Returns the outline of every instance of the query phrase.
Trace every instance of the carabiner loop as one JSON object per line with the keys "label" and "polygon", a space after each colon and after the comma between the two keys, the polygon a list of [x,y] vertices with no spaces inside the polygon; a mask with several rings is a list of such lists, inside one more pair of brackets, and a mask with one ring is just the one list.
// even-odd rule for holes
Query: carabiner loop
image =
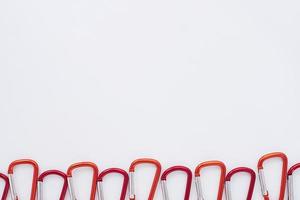
{"label": "carabiner loop", "polygon": [[296,199],[294,197],[294,191],[293,176],[294,171],[298,170],[300,167],[300,163],[293,165],[288,171],[288,200],[292,200]]}
{"label": "carabiner loop", "polygon": [[284,200],[286,186],[287,176],[287,172],[288,160],[287,156],[283,153],[279,152],[273,152],[275,153],[271,153],[267,154],[260,158],[257,166],[258,168],[258,172],[261,188],[262,194],[265,200],[269,200],[269,193],[266,184],[264,173],[263,163],[267,160],[273,158],[281,158],[283,163],[282,172],[280,192],[279,196],[279,200]]}
{"label": "carabiner loop", "polygon": [[90,200],[95,200],[96,198],[97,183],[98,173],[99,171],[97,165],[91,162],[78,162],[80,163],[75,163],[70,166],[67,171],[68,183],[69,187],[70,199],[73,200],[77,200],[75,193],[74,186],[73,187],[72,173],[75,169],[79,168],[86,167],[92,168],[93,172],[92,185],[90,195]]}
{"label": "carabiner loop", "polygon": [[226,200],[232,200],[231,191],[230,183],[232,176],[238,173],[245,172],[243,173],[248,173],[250,176],[250,182],[247,196],[246,200],[251,200],[253,195],[254,188],[256,179],[256,175],[254,171],[252,169],[245,167],[239,167],[232,170],[226,175],[225,182],[225,186]]}
{"label": "carabiner loop", "polygon": [[60,196],[59,200],[64,200],[67,192],[68,186],[67,175],[65,173],[58,170],[50,170],[46,171],[41,174],[40,175],[38,179],[38,200],[42,200],[43,198],[43,184],[44,180],[47,176],[54,175],[59,176],[64,179],[62,180],[64,181]]}
{"label": "carabiner loop", "polygon": [[215,166],[219,167],[221,172],[220,175],[219,186],[218,191],[217,200],[222,200],[223,195],[224,185],[226,173],[226,167],[224,163],[220,161],[208,161],[201,163],[196,167],[195,172],[195,180],[197,195],[197,200],[205,200],[202,188],[201,177],[201,170],[204,168],[208,167]]}
{"label": "carabiner loop", "polygon": [[10,163],[8,170],[9,181],[10,183],[11,196],[12,200],[19,200],[14,184],[13,175],[14,167],[18,165],[31,165],[33,168],[33,175],[31,193],[30,200],[36,200],[37,182],[39,172],[39,168],[37,163],[33,160],[29,159],[20,159],[22,160],[17,160]]}
{"label": "carabiner loop", "polygon": [[0,178],[4,180],[5,184],[1,199],[2,200],[6,200],[8,195],[9,189],[9,180],[7,176],[1,173],[0,174]]}
{"label": "carabiner loop", "polygon": [[154,177],[151,188],[148,198],[148,200],[153,200],[154,198],[157,186],[158,185],[161,172],[161,164],[157,160],[146,158],[141,158],[143,159],[138,159],[133,161],[130,166],[129,171],[129,186],[130,200],[134,200],[136,199],[135,190],[134,178],[135,168],[137,165],[144,164],[151,164],[155,166],[156,168],[155,176]]}
{"label": "carabiner loop", "polygon": [[98,190],[98,199],[100,200],[104,200],[103,185],[102,187],[103,182],[103,178],[107,175],[111,173],[117,173],[122,175],[123,177],[123,183],[120,198],[120,200],[125,200],[126,198],[127,189],[129,180],[129,176],[127,172],[125,170],[118,168],[110,168],[103,171],[99,174],[97,182]]}
{"label": "carabiner loop", "polygon": [[188,168],[184,166],[173,166],[164,171],[161,177],[161,183],[163,198],[165,200],[169,200],[169,195],[168,193],[166,181],[167,181],[167,176],[173,172],[177,171],[181,171],[186,173],[187,175],[187,180],[185,192],[184,200],[189,200],[191,188],[192,180],[192,171]]}

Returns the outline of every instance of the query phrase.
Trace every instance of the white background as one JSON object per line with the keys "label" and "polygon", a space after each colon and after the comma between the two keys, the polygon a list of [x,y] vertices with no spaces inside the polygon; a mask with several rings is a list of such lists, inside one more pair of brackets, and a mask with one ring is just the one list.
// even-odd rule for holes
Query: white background
{"label": "white background", "polygon": [[[15,159],[32,158],[39,162],[42,171],[53,168],[64,170],[72,163],[85,160],[96,162],[100,169],[116,166],[127,170],[132,160],[142,157],[152,157],[160,160],[164,168],[179,164],[189,166],[193,171],[198,163],[212,159],[224,160],[229,170],[240,165],[256,168],[257,159],[264,154],[274,151],[284,151],[289,157],[291,165],[299,161],[300,79],[300,39],[300,22],[299,1],[261,0],[244,1],[224,0],[151,0],[54,0],[50,1],[30,0],[2,0],[0,4],[0,94],[1,172],[6,172],[8,164]],[[280,162],[275,160],[266,164],[266,172],[271,198],[277,199]],[[21,199],[29,199],[30,168],[16,168],[16,183]],[[137,176],[137,198],[145,200],[153,169],[140,167]],[[84,170],[76,173],[75,183],[79,199],[88,199],[90,171]],[[206,170],[203,180],[207,200],[216,197],[217,170]],[[172,199],[183,199],[184,175],[170,177],[169,188]],[[121,177],[106,178],[105,187],[106,199],[118,199]],[[234,199],[242,199],[245,195],[248,177],[242,175],[233,180]],[[54,199],[58,197],[59,187],[54,177],[48,180],[45,193],[46,199]],[[261,199],[260,190],[257,182],[254,199]],[[162,199],[159,187],[156,199]],[[191,199],[196,199],[194,186]]]}

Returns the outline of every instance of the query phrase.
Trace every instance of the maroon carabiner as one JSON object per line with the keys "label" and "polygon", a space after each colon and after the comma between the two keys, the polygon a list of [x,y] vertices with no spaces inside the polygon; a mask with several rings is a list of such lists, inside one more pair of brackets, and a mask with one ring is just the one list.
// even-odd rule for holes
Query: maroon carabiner
{"label": "maroon carabiner", "polygon": [[232,170],[226,175],[225,182],[226,200],[231,200],[230,182],[233,175],[243,172],[244,173],[248,173],[250,176],[250,182],[247,197],[246,199],[249,200],[251,200],[253,195],[254,188],[256,179],[256,173],[252,169],[245,167],[239,167]]}
{"label": "maroon carabiner", "polygon": [[38,178],[38,196],[39,198],[37,199],[43,199],[42,196],[42,189],[41,191],[42,184],[44,180],[47,176],[54,175],[60,176],[63,180],[64,181],[60,196],[59,200],[64,200],[67,192],[68,186],[67,176],[64,172],[57,170],[50,170],[43,172]]}
{"label": "maroon carabiner", "polygon": [[291,200],[295,199],[294,194],[294,190],[293,175],[294,171],[298,170],[299,168],[300,170],[300,163],[298,163],[294,165],[288,170],[288,199]]}
{"label": "maroon carabiner", "polygon": [[164,200],[168,200],[168,195],[166,182],[167,180],[167,176],[172,173],[176,171],[181,171],[186,173],[187,175],[187,180],[185,192],[184,200],[189,200],[191,188],[192,180],[192,175],[193,177],[192,171],[188,168],[184,166],[173,166],[164,171],[161,177],[162,191],[164,199]]}
{"label": "maroon carabiner", "polygon": [[110,168],[105,170],[100,173],[97,180],[98,184],[98,188],[99,194],[98,192],[99,196],[98,199],[104,199],[103,189],[102,188],[103,178],[107,175],[111,173],[117,173],[122,175],[123,177],[123,183],[120,198],[120,200],[124,200],[126,199],[126,195],[129,181],[129,177],[128,173],[124,170],[119,168]]}
{"label": "maroon carabiner", "polygon": [[5,185],[2,195],[1,200],[6,200],[7,198],[7,197],[9,190],[9,178],[5,175],[1,173],[0,174],[0,178],[4,180],[5,184]]}

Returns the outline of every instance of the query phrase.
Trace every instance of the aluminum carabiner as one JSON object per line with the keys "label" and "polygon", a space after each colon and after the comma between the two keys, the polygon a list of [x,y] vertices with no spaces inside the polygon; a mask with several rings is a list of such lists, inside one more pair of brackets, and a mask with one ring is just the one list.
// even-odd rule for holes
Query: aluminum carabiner
{"label": "aluminum carabiner", "polygon": [[158,185],[161,172],[161,164],[157,160],[146,158],[141,158],[143,159],[138,159],[133,161],[130,166],[129,171],[129,186],[130,200],[134,200],[136,199],[135,190],[134,178],[135,168],[137,165],[144,164],[151,164],[155,166],[156,168],[155,176],[154,177],[151,188],[148,198],[148,200],[153,200],[155,195],[156,190]]}
{"label": "aluminum carabiner", "polygon": [[77,162],[79,163],[75,163],[70,166],[67,171],[68,182],[70,195],[70,199],[73,200],[77,200],[75,193],[74,186],[73,187],[72,173],[75,169],[84,167],[88,167],[92,169],[93,170],[93,174],[91,190],[90,195],[90,200],[95,200],[96,198],[97,183],[98,173],[99,171],[97,165],[91,162]]}
{"label": "aluminum carabiner", "polygon": [[264,173],[263,163],[267,160],[273,158],[279,158],[281,159],[283,163],[281,177],[281,184],[280,189],[279,200],[284,200],[286,186],[287,176],[288,159],[286,155],[284,153],[278,152],[273,152],[275,153],[271,153],[267,154],[260,158],[257,166],[258,168],[258,173],[260,182],[261,190],[263,196],[265,200],[269,200],[269,193],[266,184]]}
{"label": "aluminum carabiner", "polygon": [[12,164],[11,162],[8,168],[8,173],[10,185],[11,195],[12,200],[19,200],[14,184],[13,174],[14,168],[15,166],[20,165],[31,165],[33,168],[33,175],[31,191],[30,200],[36,200],[37,182],[39,171],[39,167],[37,163],[33,160],[29,159],[22,159],[20,160],[13,161]]}
{"label": "aluminum carabiner", "polygon": [[292,200],[296,199],[294,197],[294,191],[293,176],[294,171],[298,170],[300,167],[300,163],[298,163],[294,165],[288,170],[288,200]]}
{"label": "aluminum carabiner", "polygon": [[186,189],[185,190],[184,200],[189,200],[191,188],[192,180],[192,175],[193,177],[192,171],[188,168],[184,166],[173,166],[164,171],[161,177],[161,183],[163,198],[165,200],[170,200],[167,188],[167,176],[172,173],[176,171],[181,171],[186,173],[187,177]]}
{"label": "aluminum carabiner", "polygon": [[127,172],[125,170],[118,168],[110,168],[103,171],[99,174],[97,182],[98,190],[98,199],[100,200],[104,200],[103,185],[102,187],[103,182],[103,178],[107,175],[113,173],[117,173],[123,176],[123,183],[120,198],[120,200],[125,200],[126,198],[127,189],[129,180],[129,176]]}
{"label": "aluminum carabiner", "polygon": [[0,178],[3,179],[5,184],[1,199],[2,200],[6,200],[8,195],[9,189],[9,178],[4,174],[0,173]]}
{"label": "aluminum carabiner", "polygon": [[247,200],[251,200],[253,195],[254,188],[256,179],[256,175],[254,171],[250,168],[244,167],[239,167],[232,170],[226,175],[225,182],[225,186],[226,200],[232,200],[231,191],[230,183],[232,176],[238,173],[244,172],[242,173],[248,173],[250,176],[250,182],[248,192],[246,199]]}
{"label": "aluminum carabiner", "polygon": [[220,168],[220,175],[219,186],[218,191],[217,200],[222,200],[223,195],[224,187],[226,172],[226,167],[224,163],[223,162],[214,160],[215,161],[208,161],[201,163],[196,167],[195,172],[195,179],[197,195],[197,200],[205,200],[202,188],[201,179],[201,171],[203,168],[215,166]]}
{"label": "aluminum carabiner", "polygon": [[61,192],[59,200],[64,200],[68,189],[68,185],[67,176],[65,173],[58,170],[48,170],[40,174],[40,175],[38,179],[38,200],[42,200],[43,198],[43,185],[44,179],[48,176],[53,175],[60,176],[63,180],[64,181]]}

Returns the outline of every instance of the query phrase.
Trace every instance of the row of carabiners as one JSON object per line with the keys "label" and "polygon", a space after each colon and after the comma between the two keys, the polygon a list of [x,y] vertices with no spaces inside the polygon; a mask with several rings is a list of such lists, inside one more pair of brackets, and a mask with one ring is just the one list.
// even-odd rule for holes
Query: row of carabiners
{"label": "row of carabiners", "polygon": [[[174,166],[167,169],[161,174],[162,169],[161,164],[155,159],[138,159],[132,162],[129,169],[129,175],[125,170],[118,168],[110,168],[99,173],[97,165],[91,162],[81,162],[73,164],[67,170],[67,174],[58,170],[48,170],[39,175],[39,169],[38,165],[35,161],[27,159],[14,161],[9,165],[8,172],[8,177],[5,175],[0,173],[0,177],[6,182],[1,200],[6,200],[10,188],[11,191],[11,196],[12,200],[19,200],[14,184],[13,177],[14,166],[26,164],[33,166],[33,177],[30,200],[35,200],[37,195],[38,200],[43,200],[42,187],[44,178],[50,175],[56,175],[61,177],[64,181],[63,187],[59,199],[64,200],[67,192],[69,190],[71,200],[77,200],[72,180],[72,174],[74,170],[83,167],[90,167],[93,171],[93,182],[90,195],[90,200],[95,200],[97,194],[99,200],[104,200],[104,195],[102,185],[103,179],[107,174],[114,173],[121,174],[124,178],[120,199],[121,200],[125,200],[128,186],[129,184],[129,200],[136,200],[134,180],[134,175],[136,166],[142,164],[151,164],[155,166],[156,170],[155,174],[149,195],[147,200],[153,200],[154,198],[159,180],[161,180],[162,192],[164,200],[169,200],[169,197],[166,183],[168,175],[176,171],[180,171],[186,173],[187,177],[187,182],[185,192],[184,200],[189,200],[192,183],[193,174],[191,170],[184,166]],[[197,195],[197,200],[204,200],[204,196],[201,183],[201,170],[204,168],[214,166],[219,167],[221,172],[218,190],[217,200],[222,200],[224,188],[225,188],[225,192],[226,200],[231,200],[231,196],[230,181],[233,175],[240,173],[248,173],[251,179],[246,200],[251,200],[253,194],[256,178],[256,174],[252,169],[245,167],[239,167],[232,170],[226,174],[226,167],[224,163],[220,161],[207,161],[198,165],[195,170],[195,179]],[[280,158],[283,162],[281,184],[279,200],[284,200],[287,179],[288,181],[288,199],[293,200],[293,184],[292,175],[294,171],[300,167],[300,163],[293,166],[288,170],[288,160],[286,155],[280,152],[276,152],[265,155],[261,157],[258,163],[258,172],[262,193],[265,200],[269,200],[269,194],[266,186],[263,168],[263,163],[267,160],[273,158]]]}

